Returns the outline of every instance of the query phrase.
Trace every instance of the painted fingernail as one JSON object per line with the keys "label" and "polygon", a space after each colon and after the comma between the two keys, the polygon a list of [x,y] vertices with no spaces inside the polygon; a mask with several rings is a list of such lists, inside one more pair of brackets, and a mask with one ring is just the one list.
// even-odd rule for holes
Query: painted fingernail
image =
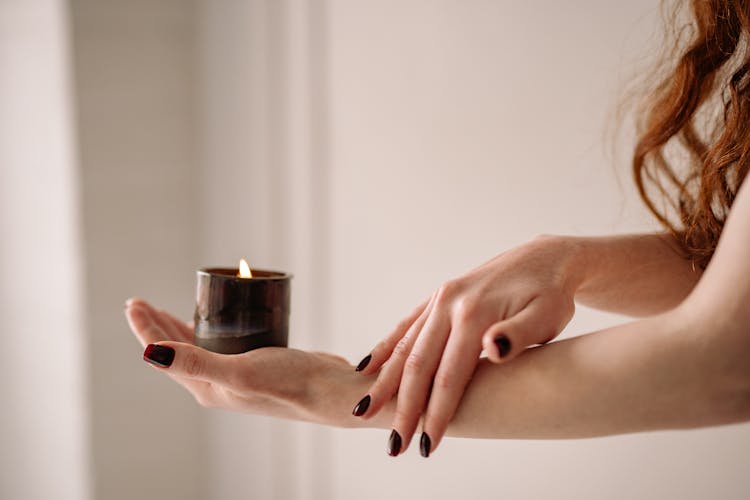
{"label": "painted fingernail", "polygon": [[175,350],[171,347],[154,344],[149,344],[146,348],[143,355],[144,362],[145,361],[156,366],[165,368],[171,366],[175,356]]}
{"label": "painted fingernail", "polygon": [[429,436],[426,432],[422,432],[420,440],[420,454],[425,458],[429,457],[431,446],[431,440]]}
{"label": "painted fingernail", "polygon": [[511,350],[512,346],[510,340],[504,335],[498,335],[494,340],[495,345],[497,346],[500,357],[505,357]]}
{"label": "painted fingernail", "polygon": [[371,396],[368,394],[357,403],[352,412],[353,416],[363,416],[369,407],[371,400]]}
{"label": "painted fingernail", "polygon": [[357,366],[355,370],[357,372],[364,370],[368,365],[373,357],[371,356],[373,355],[369,354],[361,360]]}
{"label": "painted fingernail", "polygon": [[401,450],[402,442],[401,436],[399,434],[395,429],[393,429],[388,442],[388,447],[387,451],[388,455],[392,456],[394,457],[398,455]]}

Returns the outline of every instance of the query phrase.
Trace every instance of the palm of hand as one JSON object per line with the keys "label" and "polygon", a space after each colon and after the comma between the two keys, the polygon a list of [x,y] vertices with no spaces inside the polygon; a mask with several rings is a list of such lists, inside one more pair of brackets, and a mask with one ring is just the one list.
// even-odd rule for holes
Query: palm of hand
{"label": "palm of hand", "polygon": [[136,299],[128,302],[126,315],[133,332],[143,345],[156,344],[173,349],[176,353],[166,373],[173,379],[188,390],[198,403],[205,407],[286,418],[319,420],[318,416],[311,414],[308,410],[315,387],[311,382],[323,378],[334,379],[337,374],[353,372],[352,368],[343,358],[325,353],[306,352],[294,349],[269,347],[234,355],[215,354],[193,345],[193,327],[164,311],[156,309],[144,301]]}

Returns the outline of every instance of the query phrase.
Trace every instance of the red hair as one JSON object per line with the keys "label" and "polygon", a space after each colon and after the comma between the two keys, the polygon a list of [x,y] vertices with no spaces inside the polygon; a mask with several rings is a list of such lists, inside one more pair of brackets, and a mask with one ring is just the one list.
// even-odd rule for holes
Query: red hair
{"label": "red hair", "polygon": [[[655,87],[645,100],[638,124],[638,141],[634,152],[632,166],[636,185],[643,200],[654,215],[676,238],[690,259],[704,269],[712,256],[729,210],[740,185],[746,177],[750,163],[750,53],[748,49],[750,30],[750,0],[690,0],[692,20],[677,31],[684,36],[678,37],[675,47],[682,45],[679,40],[687,34],[689,38],[674,67]],[[672,13],[674,25],[679,13],[679,3]]]}

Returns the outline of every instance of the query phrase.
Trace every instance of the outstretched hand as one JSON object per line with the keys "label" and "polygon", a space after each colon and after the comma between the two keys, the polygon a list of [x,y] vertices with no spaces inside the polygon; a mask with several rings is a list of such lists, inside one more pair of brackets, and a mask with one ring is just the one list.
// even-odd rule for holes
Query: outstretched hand
{"label": "outstretched hand", "polygon": [[165,311],[157,309],[141,299],[130,299],[126,305],[126,317],[134,334],[145,348],[144,359],[188,390],[200,405],[205,407],[336,425],[356,425],[356,420],[345,411],[349,404],[345,394],[361,390],[362,384],[354,374],[353,367],[342,358],[326,353],[311,353],[294,349],[270,347],[233,355],[217,354],[193,345],[193,327]]}

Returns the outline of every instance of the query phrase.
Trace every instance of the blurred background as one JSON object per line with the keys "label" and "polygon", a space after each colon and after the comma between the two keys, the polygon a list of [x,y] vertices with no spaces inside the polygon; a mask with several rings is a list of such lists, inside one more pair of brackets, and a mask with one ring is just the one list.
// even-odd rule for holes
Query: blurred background
{"label": "blurred background", "polygon": [[[3,320],[0,373],[0,497],[4,499],[189,499],[574,498],[747,498],[750,425],[572,441],[492,441],[448,439],[428,461],[418,456],[415,445],[396,461],[385,454],[388,431],[331,429],[203,409],[167,378],[144,365],[141,348],[127,328],[122,310],[125,299],[137,294],[189,320],[192,314],[196,268],[210,264],[231,265],[244,256],[255,266],[294,272],[291,343],[296,347],[337,352],[355,363],[400,319],[440,283],[539,233],[595,234],[655,229],[636,197],[627,172],[629,142],[613,151],[607,137],[624,89],[659,43],[658,1],[360,0],[0,0],[0,316]],[[565,335],[581,334],[625,319],[580,308]]]}

